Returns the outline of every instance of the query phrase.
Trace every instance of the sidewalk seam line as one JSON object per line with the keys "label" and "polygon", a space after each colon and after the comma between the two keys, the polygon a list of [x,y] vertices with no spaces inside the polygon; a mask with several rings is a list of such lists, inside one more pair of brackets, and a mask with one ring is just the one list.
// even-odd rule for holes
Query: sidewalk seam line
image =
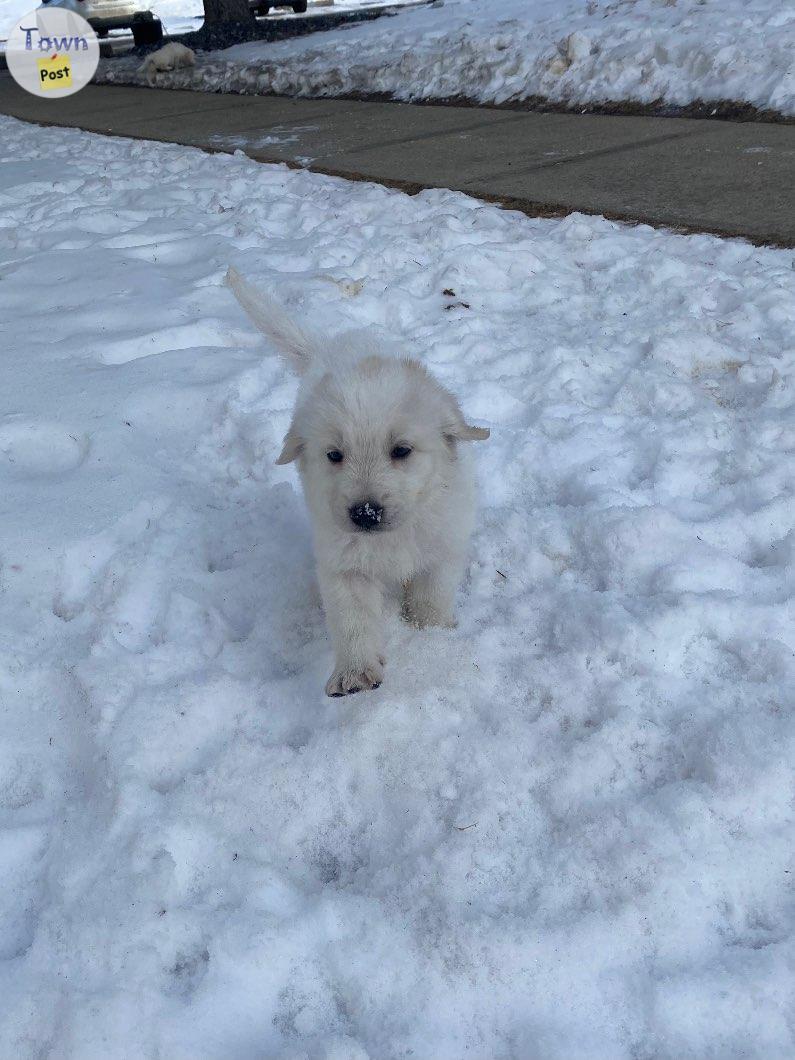
{"label": "sidewalk seam line", "polygon": [[649,139],[590,151],[558,159],[486,174],[465,182],[464,187],[476,181],[497,180],[506,177],[522,175],[591,160],[597,158],[655,146],[669,141],[693,137],[698,131],[694,130],[667,134]]}

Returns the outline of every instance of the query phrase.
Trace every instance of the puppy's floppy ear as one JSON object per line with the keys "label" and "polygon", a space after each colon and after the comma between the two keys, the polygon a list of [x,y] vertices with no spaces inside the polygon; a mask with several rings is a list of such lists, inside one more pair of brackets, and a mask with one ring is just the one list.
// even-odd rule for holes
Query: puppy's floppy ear
{"label": "puppy's floppy ear", "polygon": [[282,449],[280,454],[276,461],[276,465],[283,465],[288,464],[296,460],[300,455],[304,448],[304,444],[303,440],[299,435],[296,428],[295,421],[293,421],[284,440]]}
{"label": "puppy's floppy ear", "polygon": [[467,441],[484,440],[490,438],[490,429],[466,424],[464,423],[463,428],[455,435],[458,439]]}
{"label": "puppy's floppy ear", "polygon": [[471,441],[488,439],[490,435],[490,429],[470,425],[466,423],[462,412],[456,400],[451,395],[449,405],[449,414],[443,426],[443,433],[449,444],[458,441]]}

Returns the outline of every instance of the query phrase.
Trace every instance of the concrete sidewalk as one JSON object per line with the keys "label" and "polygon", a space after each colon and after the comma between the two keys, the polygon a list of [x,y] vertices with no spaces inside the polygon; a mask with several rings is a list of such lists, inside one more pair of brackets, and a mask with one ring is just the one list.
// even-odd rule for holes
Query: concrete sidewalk
{"label": "concrete sidewalk", "polygon": [[287,163],[355,179],[367,179],[407,189],[448,187],[535,213],[559,214],[575,210],[691,230],[744,236],[755,241],[795,247],[795,126],[683,119],[560,114],[344,100],[307,100],[92,85],[67,100],[47,101],[25,94],[7,74],[0,76],[0,113],[47,125],[73,126],[96,132],[171,142],[222,151],[243,150],[256,160]]}

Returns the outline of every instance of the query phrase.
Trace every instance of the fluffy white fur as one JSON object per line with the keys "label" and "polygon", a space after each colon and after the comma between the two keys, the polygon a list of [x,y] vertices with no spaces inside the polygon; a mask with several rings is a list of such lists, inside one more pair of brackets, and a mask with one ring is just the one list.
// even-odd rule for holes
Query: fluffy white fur
{"label": "fluffy white fur", "polygon": [[[387,354],[367,333],[349,332],[327,339],[312,335],[291,321],[280,306],[230,268],[226,280],[255,323],[289,361],[302,380],[292,421],[277,463],[297,462],[312,520],[319,584],[335,652],[335,668],[325,688],[332,697],[379,687],[384,674],[383,613],[385,598],[393,588],[401,592],[404,617],[418,626],[454,626],[454,598],[461,576],[474,517],[474,487],[471,465],[460,443],[489,437],[489,430],[468,425],[455,398],[415,359]],[[355,524],[350,514],[365,507],[366,517],[379,512],[367,530]],[[342,460],[332,463],[327,454],[341,454]]]}
{"label": "fluffy white fur", "polygon": [[195,65],[195,53],[189,48],[179,42],[169,42],[161,48],[147,56],[138,71],[140,75],[145,75],[148,83],[151,87],[155,83],[157,74],[179,68],[191,67]]}

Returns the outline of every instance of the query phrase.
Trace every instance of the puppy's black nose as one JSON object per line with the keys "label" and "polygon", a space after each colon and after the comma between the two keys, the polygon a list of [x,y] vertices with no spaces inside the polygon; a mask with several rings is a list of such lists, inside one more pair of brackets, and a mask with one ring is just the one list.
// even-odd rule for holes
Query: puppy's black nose
{"label": "puppy's black nose", "polygon": [[378,529],[383,517],[383,508],[372,501],[364,501],[349,507],[349,516],[352,522],[361,529],[368,531]]}

